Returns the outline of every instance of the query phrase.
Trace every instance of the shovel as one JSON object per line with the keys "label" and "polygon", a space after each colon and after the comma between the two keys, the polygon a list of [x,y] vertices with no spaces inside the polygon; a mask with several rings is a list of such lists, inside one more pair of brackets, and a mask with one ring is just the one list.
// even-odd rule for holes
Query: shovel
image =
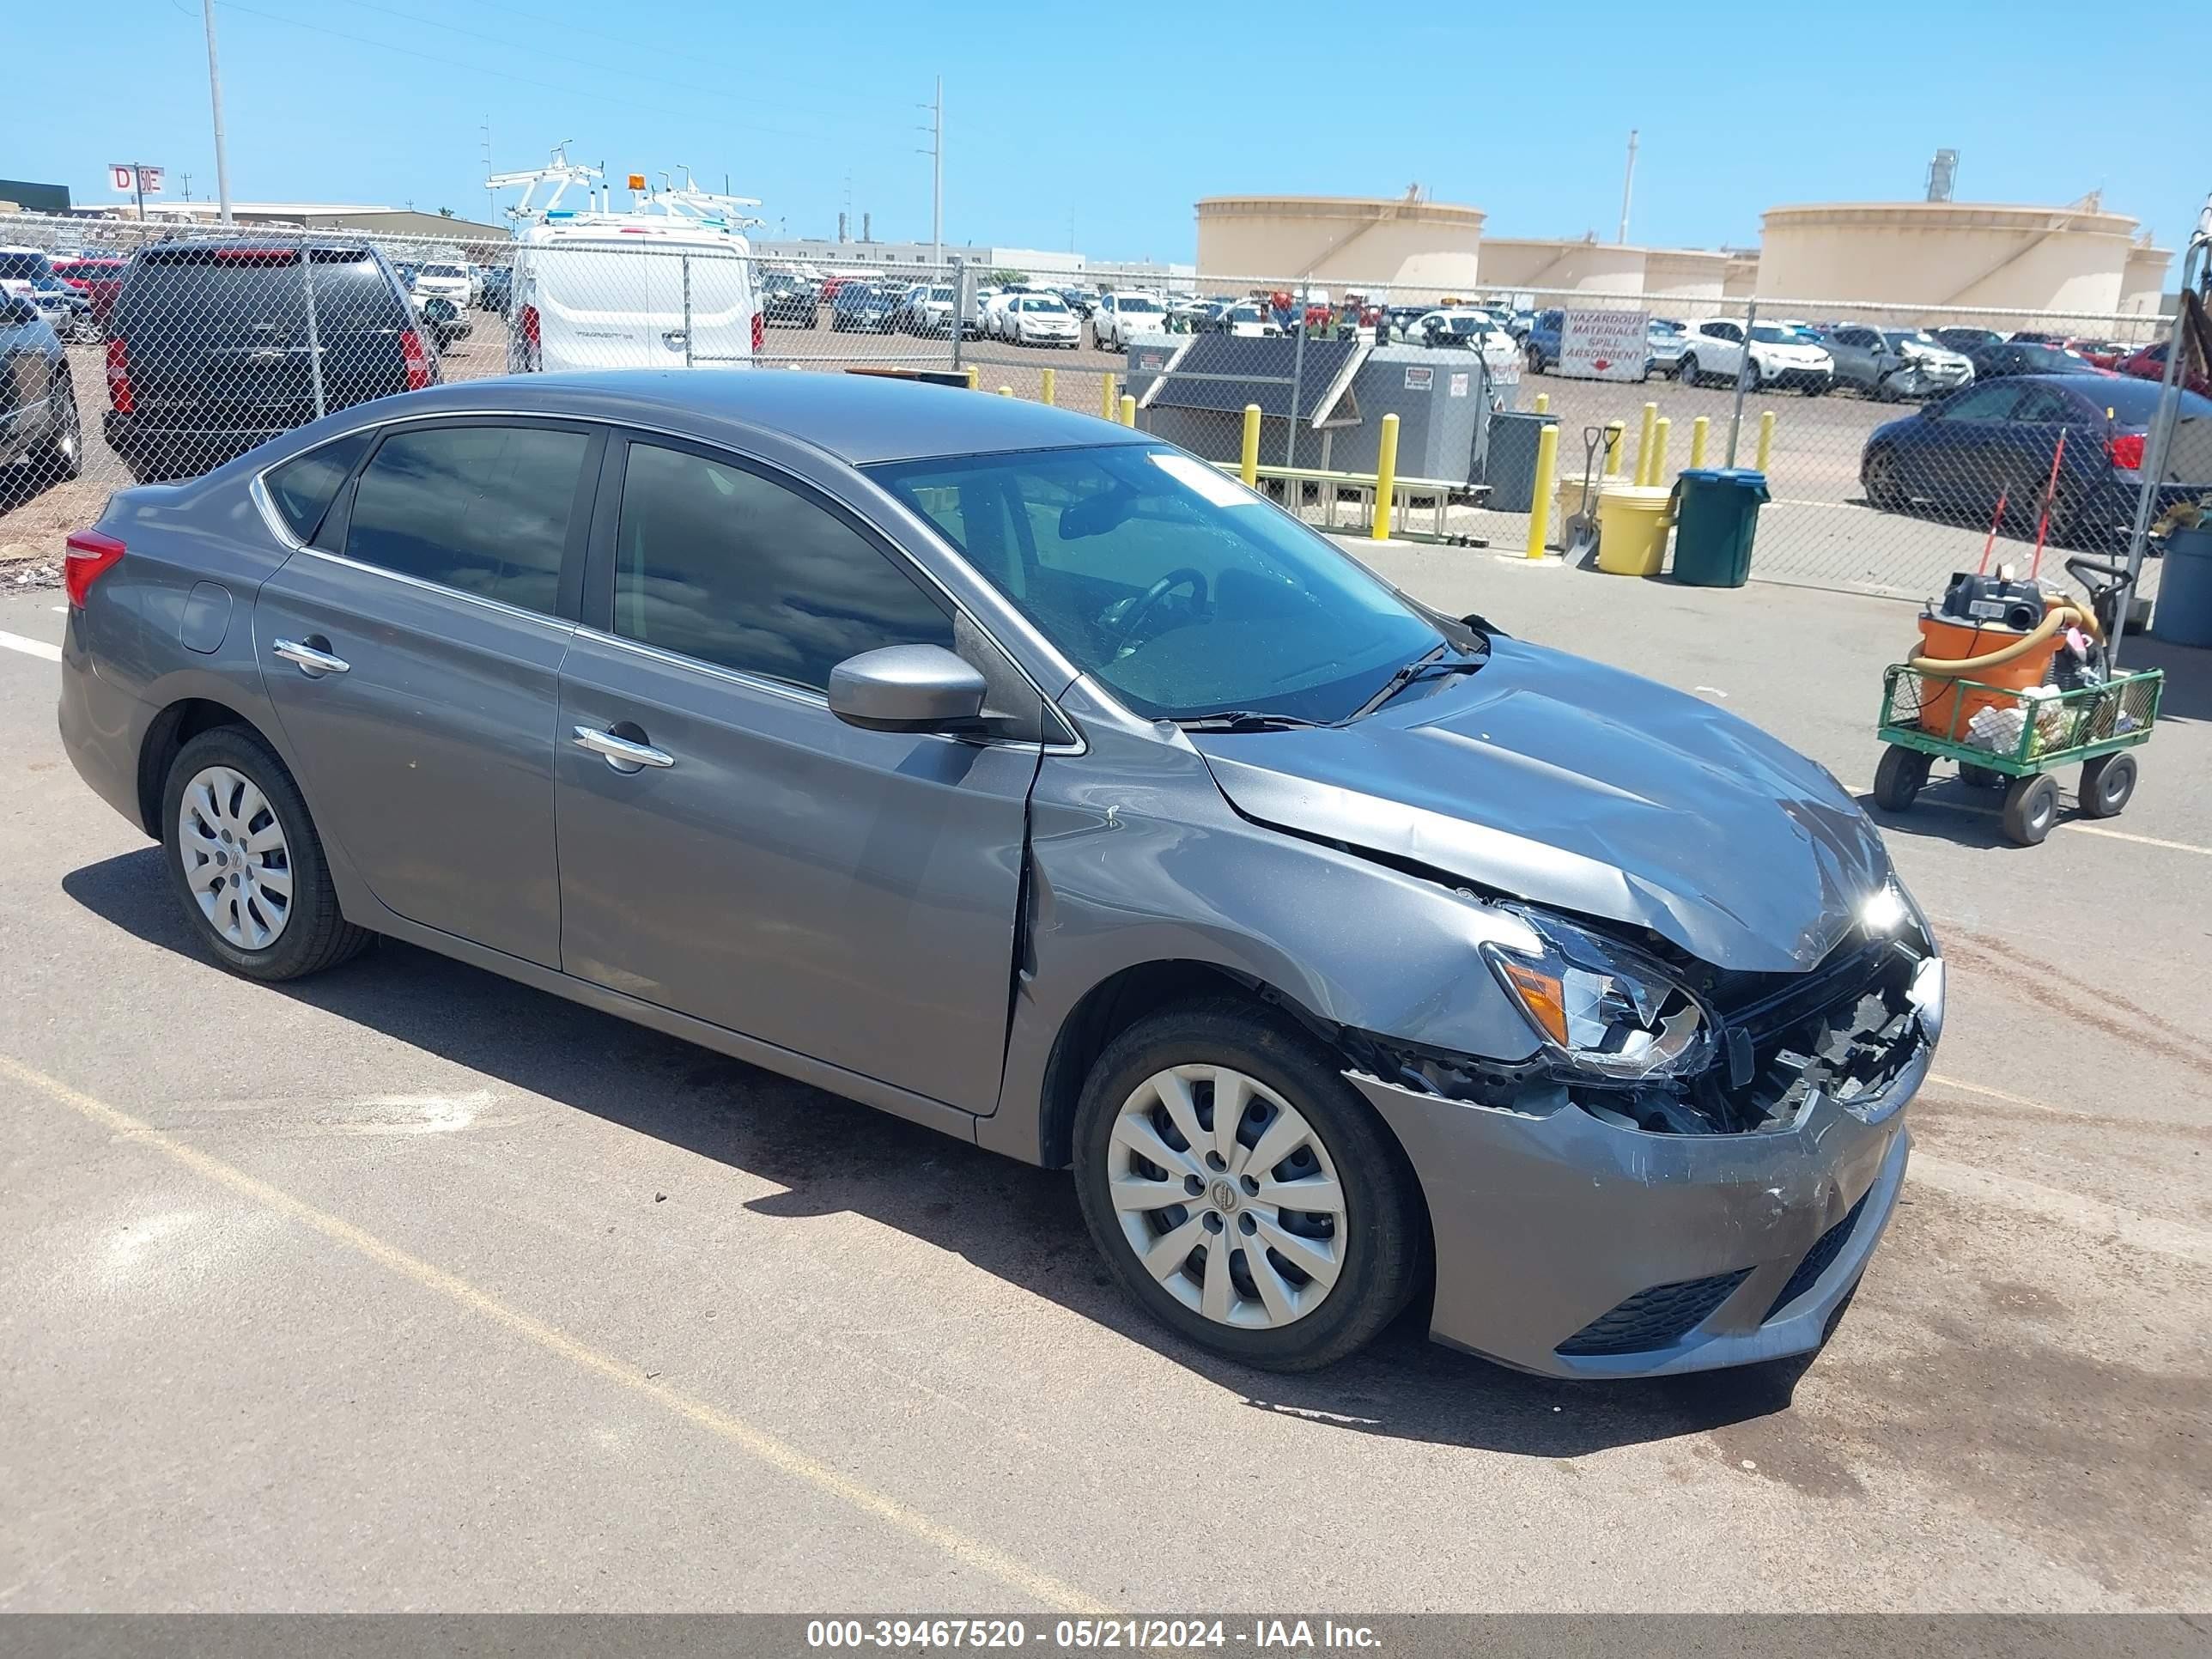
{"label": "shovel", "polygon": [[1581,561],[1595,554],[1599,542],[1599,522],[1595,508],[1595,471],[1596,457],[1604,438],[1603,429],[1596,426],[1585,427],[1586,464],[1583,490],[1578,511],[1567,519],[1562,526],[1563,557],[1569,561]]}

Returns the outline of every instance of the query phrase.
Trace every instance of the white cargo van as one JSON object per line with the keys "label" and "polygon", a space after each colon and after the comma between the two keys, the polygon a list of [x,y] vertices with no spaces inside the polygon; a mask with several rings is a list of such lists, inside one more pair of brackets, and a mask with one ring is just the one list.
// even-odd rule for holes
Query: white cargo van
{"label": "white cargo van", "polygon": [[764,343],[764,324],[750,245],[744,234],[716,220],[664,213],[552,212],[530,226],[520,239],[514,262],[509,369],[550,372],[624,368],[750,368]]}

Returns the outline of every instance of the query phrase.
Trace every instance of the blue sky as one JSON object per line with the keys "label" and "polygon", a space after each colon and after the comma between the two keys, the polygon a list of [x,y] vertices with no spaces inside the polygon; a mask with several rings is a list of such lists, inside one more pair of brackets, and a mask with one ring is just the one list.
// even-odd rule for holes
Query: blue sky
{"label": "blue sky", "polygon": [[[1606,3],[1553,11],[1549,30],[1425,21],[1426,8],[1275,5],[1193,9],[1003,4],[957,10],[871,0],[714,6],[692,0],[216,0],[234,198],[387,203],[484,216],[483,125],[498,169],[533,166],[556,140],[614,174],[690,164],[702,181],[763,198],[771,228],[828,236],[847,201],[884,239],[927,239],[931,197],[924,111],[936,73],[946,80],[946,238],[1051,248],[1073,245],[1098,258],[1191,258],[1194,200],[1209,193],[1396,194],[1417,180],[1437,198],[1484,208],[1492,235],[1613,235],[1627,129],[1642,131],[1632,240],[1680,246],[1755,243],[1761,209],[1786,202],[1914,198],[1939,144],[1961,151],[1960,199],[2061,203],[2094,189],[2175,244],[2212,181],[2183,127],[2183,99],[2152,97],[2140,68],[2075,66],[2079,13],[2047,3],[1936,7],[1877,0],[1799,13],[1721,0],[1689,15]],[[82,201],[110,201],[105,164],[133,159],[167,165],[172,188],[212,198],[215,184],[199,0],[112,0],[100,9],[97,97],[78,73],[20,78],[10,90],[0,174],[68,183]],[[1143,23],[1106,47],[1103,17]]]}

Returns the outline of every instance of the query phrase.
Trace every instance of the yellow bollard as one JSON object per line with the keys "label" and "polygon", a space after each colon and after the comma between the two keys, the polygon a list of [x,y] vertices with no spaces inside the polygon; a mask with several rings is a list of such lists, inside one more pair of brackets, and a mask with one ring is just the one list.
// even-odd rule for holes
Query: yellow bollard
{"label": "yellow bollard", "polygon": [[1689,462],[1689,468],[1693,470],[1704,467],[1710,427],[1710,418],[1705,416],[1698,416],[1692,422]]}
{"label": "yellow bollard", "polygon": [[1639,486],[1649,485],[1654,426],[1657,417],[1658,407],[1656,402],[1648,402],[1644,405],[1634,483]]}
{"label": "yellow bollard", "polygon": [[1048,406],[1056,405],[1056,371],[1049,367],[1042,370],[1041,401]]}
{"label": "yellow bollard", "polygon": [[[1545,556],[1549,520],[1556,487],[1555,478],[1558,447],[1558,426],[1554,423],[1546,423],[1540,430],[1526,555],[1529,559],[1540,559]],[[1617,445],[1617,429],[1613,437]]]}
{"label": "yellow bollard", "polygon": [[1550,395],[1547,392],[1538,393],[1534,399],[1534,412],[1540,416],[1548,412],[1550,404]]}
{"label": "yellow bollard", "polygon": [[1261,410],[1257,404],[1248,404],[1244,408],[1240,460],[1240,477],[1248,488],[1257,489],[1261,421]]}
{"label": "yellow bollard", "polygon": [[1659,416],[1654,423],[1649,476],[1644,480],[1648,486],[1664,487],[1671,422],[1668,417]]}
{"label": "yellow bollard", "polygon": [[979,368],[974,366],[969,366],[965,371],[965,375],[968,389],[974,391],[979,389]]}
{"label": "yellow bollard", "polygon": [[1769,410],[1761,413],[1756,453],[1756,469],[1763,474],[1767,471],[1776,420],[1775,412]]}
{"label": "yellow bollard", "polygon": [[[1400,428],[1400,418],[1395,412],[1383,415],[1380,434],[1378,460],[1370,536],[1375,542],[1389,539],[1394,498]],[[1256,420],[1248,416],[1248,429],[1256,436]]]}
{"label": "yellow bollard", "polygon": [[1102,416],[1109,421],[1116,420],[1115,388],[1115,379],[1110,372],[1103,376],[1102,386]]}
{"label": "yellow bollard", "polygon": [[1619,477],[1620,473],[1625,424],[1618,420],[1607,423],[1605,429],[1604,461],[1604,477]]}
{"label": "yellow bollard", "polygon": [[1124,393],[1120,399],[1120,423],[1125,427],[1134,428],[1136,424],[1137,401],[1133,395]]}
{"label": "yellow bollard", "polygon": [[1001,385],[997,390],[997,395],[1011,398],[1014,395],[1012,386],[1006,385]]}

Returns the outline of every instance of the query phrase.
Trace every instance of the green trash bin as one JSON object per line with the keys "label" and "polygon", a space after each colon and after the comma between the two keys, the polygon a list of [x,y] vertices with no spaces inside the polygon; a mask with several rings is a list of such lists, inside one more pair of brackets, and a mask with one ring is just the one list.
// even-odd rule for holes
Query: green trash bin
{"label": "green trash bin", "polygon": [[1672,575],[1680,584],[1739,587],[1747,581],[1759,505],[1771,499],[1765,474],[1753,469],[1690,469],[1680,473],[1677,487],[1679,501]]}

